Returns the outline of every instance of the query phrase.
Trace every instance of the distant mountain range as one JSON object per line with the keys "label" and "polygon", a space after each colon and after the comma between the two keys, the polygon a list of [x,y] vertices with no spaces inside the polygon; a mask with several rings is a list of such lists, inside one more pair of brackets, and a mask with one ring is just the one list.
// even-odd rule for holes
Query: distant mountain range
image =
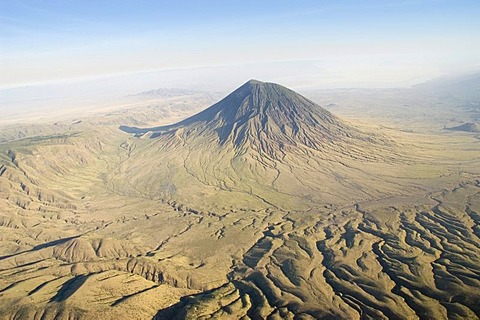
{"label": "distant mountain range", "polygon": [[448,76],[440,77],[430,81],[414,86],[413,89],[438,95],[445,98],[452,97],[466,101],[480,101],[480,73],[472,73],[474,74]]}

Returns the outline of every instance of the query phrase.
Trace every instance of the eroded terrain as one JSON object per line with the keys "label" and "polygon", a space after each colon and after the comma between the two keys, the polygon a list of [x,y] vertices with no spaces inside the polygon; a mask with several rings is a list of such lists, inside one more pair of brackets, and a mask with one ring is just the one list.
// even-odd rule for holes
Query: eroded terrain
{"label": "eroded terrain", "polygon": [[[386,129],[363,120],[355,126],[362,132],[370,131],[381,144],[377,150],[348,148],[350,137],[338,145],[339,149],[311,150],[280,157],[255,158],[255,153],[244,152],[250,166],[242,181],[234,178],[240,164],[229,171],[220,159],[234,155],[234,150],[202,158],[195,147],[181,151],[182,142],[174,146],[175,153],[161,154],[169,145],[149,137],[136,137],[118,129],[118,124],[145,125],[170,124],[174,118],[158,109],[149,123],[146,117],[153,109],[137,109],[128,122],[122,112],[111,121],[82,119],[81,123],[59,122],[19,139],[18,131],[7,127],[0,150],[0,319],[93,319],[144,318],[173,319],[228,318],[275,319],[344,318],[435,319],[478,318],[480,314],[480,143],[474,134],[430,130],[407,132],[394,128]],[[267,147],[262,140],[247,140],[250,146]],[[308,164],[308,154],[315,160]],[[392,152],[380,158],[385,150]]]}

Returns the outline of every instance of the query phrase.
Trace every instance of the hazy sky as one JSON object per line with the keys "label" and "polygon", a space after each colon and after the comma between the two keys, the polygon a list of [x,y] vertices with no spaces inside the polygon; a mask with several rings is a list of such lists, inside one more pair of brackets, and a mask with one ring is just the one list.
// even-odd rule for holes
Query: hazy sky
{"label": "hazy sky", "polygon": [[378,0],[324,1],[286,0],[217,0],[141,1],[109,0],[0,0],[0,87],[9,87],[41,82],[152,70],[183,69],[182,74],[188,79],[185,69],[206,70],[213,76],[217,67],[219,77],[228,77],[224,81],[235,81],[239,78],[280,78],[299,86],[323,86],[404,85],[448,73],[480,70],[480,0]]}

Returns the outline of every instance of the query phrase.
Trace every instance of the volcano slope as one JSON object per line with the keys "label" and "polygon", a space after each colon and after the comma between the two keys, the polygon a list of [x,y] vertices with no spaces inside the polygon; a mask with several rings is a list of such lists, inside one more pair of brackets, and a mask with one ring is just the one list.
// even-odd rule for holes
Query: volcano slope
{"label": "volcano slope", "polygon": [[123,133],[114,125],[85,125],[73,132],[12,141],[0,145],[0,318],[11,319],[146,319],[198,319],[214,317],[232,319],[310,319],[314,318],[373,319],[416,319],[479,318],[480,284],[480,147],[475,137],[447,131],[441,136],[367,130],[345,122],[296,93],[276,84],[249,81],[217,104],[177,124],[150,128],[122,127]]}

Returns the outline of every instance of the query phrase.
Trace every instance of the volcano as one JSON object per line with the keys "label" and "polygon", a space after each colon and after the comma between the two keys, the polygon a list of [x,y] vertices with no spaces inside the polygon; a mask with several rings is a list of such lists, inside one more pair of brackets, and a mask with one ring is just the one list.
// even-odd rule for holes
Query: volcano
{"label": "volcano", "polygon": [[128,127],[121,127],[122,130],[139,135],[150,133],[152,138],[157,138],[173,132],[182,132],[182,137],[187,140],[197,137],[208,138],[220,146],[231,145],[238,151],[250,147],[270,156],[276,157],[280,151],[294,147],[306,147],[317,150],[326,144],[341,140],[346,137],[356,136],[361,139],[365,138],[360,132],[347,125],[328,111],[299,94],[283,86],[273,83],[250,80],[216,104],[193,116],[173,125],[144,129]]}
{"label": "volcano", "polygon": [[[253,196],[262,202],[274,205],[279,202],[298,205],[299,199],[302,204],[350,197],[354,199],[378,193],[380,188],[388,183],[386,179],[373,177],[369,172],[364,172],[364,163],[385,163],[391,160],[390,156],[395,152],[386,140],[377,135],[364,132],[343,121],[325,109],[299,94],[279,84],[250,80],[217,103],[195,115],[172,125],[150,128],[123,127],[119,128],[138,137],[149,137],[129,160],[139,163],[128,168],[139,168],[138,172],[132,173],[132,183],[137,188],[143,184],[142,192],[165,198],[181,196],[196,197],[197,191],[204,196],[207,190],[209,195],[219,196],[223,191]],[[146,159],[150,165],[155,162],[154,170],[146,170]],[[377,180],[368,187],[359,182]],[[222,195],[220,202],[226,199]],[[143,158],[145,165],[140,164]]]}

